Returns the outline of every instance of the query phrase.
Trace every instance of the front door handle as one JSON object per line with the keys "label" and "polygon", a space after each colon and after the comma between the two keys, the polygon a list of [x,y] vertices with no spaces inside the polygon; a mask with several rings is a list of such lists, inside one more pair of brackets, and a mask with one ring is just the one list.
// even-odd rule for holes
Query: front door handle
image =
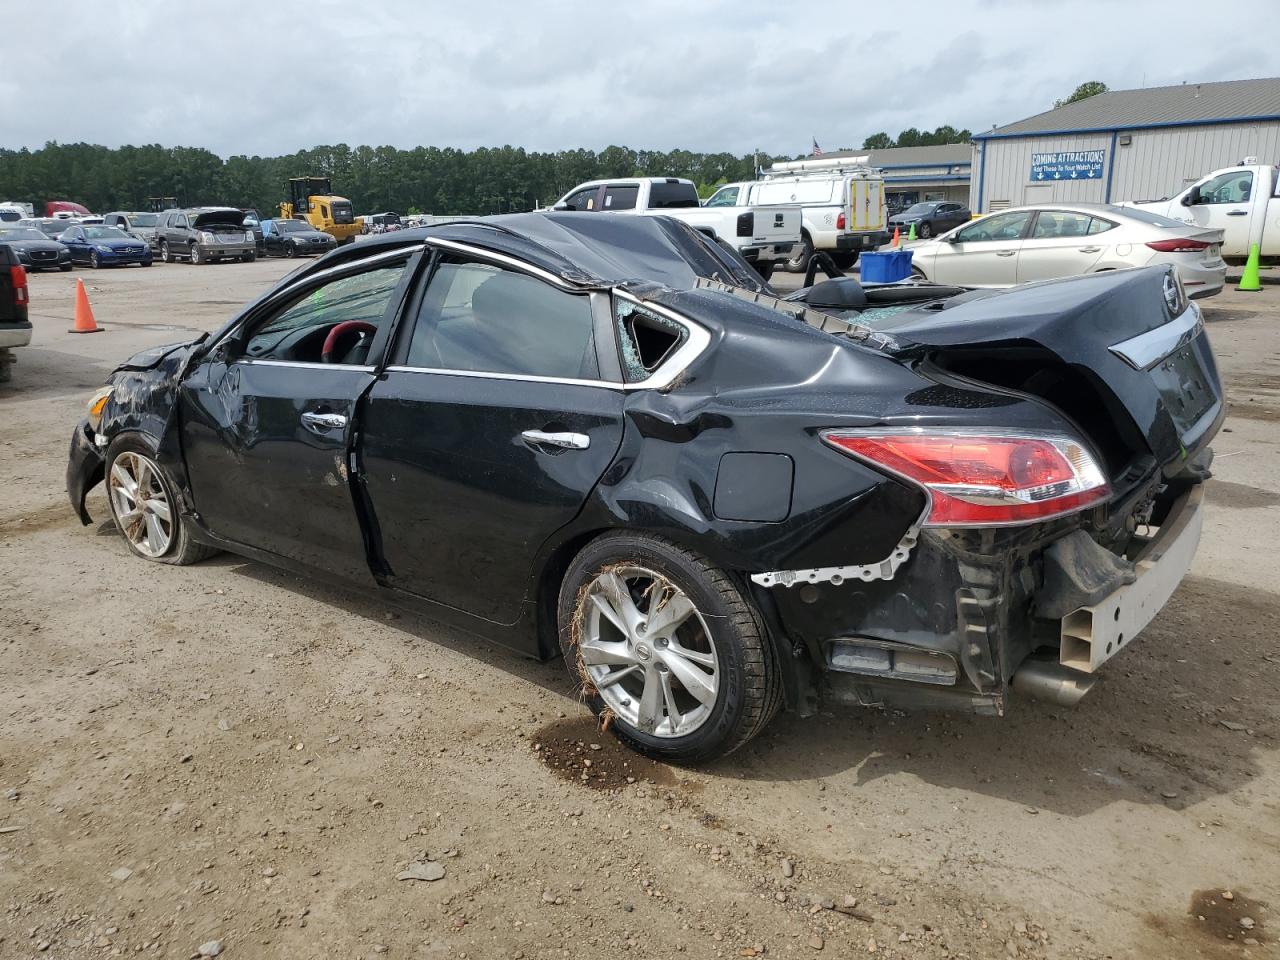
{"label": "front door handle", "polygon": [[1079,248],[1079,252],[1086,253],[1095,253],[1100,252],[1102,248],[1097,246],[1087,246]]}
{"label": "front door handle", "polygon": [[996,255],[1000,257],[1009,257],[1014,255],[1016,251],[1009,250],[1004,251],[997,251]]}
{"label": "front door handle", "polygon": [[1248,211],[1244,210],[1233,210],[1226,213],[1227,216],[1247,216]]}
{"label": "front door handle", "polygon": [[580,450],[587,449],[590,444],[590,438],[585,434],[570,432],[547,432],[536,430],[528,430],[521,433],[521,438],[529,444],[540,446],[548,446],[566,449]]}
{"label": "front door handle", "polygon": [[306,412],[301,415],[302,424],[313,432],[322,435],[326,435],[335,430],[343,430],[347,424],[347,416],[340,414],[332,413]]}

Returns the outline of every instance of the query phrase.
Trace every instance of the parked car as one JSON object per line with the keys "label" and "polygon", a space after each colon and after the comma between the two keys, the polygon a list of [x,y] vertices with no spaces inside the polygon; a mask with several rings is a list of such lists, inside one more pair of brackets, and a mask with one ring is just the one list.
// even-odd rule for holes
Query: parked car
{"label": "parked car", "polygon": [[290,219],[273,219],[262,222],[263,240],[263,254],[290,257],[328,253],[337,246],[337,239],[326,232],[317,230],[305,221]]}
{"label": "parked car", "polygon": [[130,552],[161,564],[190,564],[221,548],[301,572],[320,572],[543,658],[563,655],[587,702],[622,740],[645,753],[681,760],[721,755],[751,740],[782,704],[809,713],[816,693],[873,705],[946,707],[1002,715],[1014,690],[1065,704],[1079,700],[1106,659],[1130,648],[1188,570],[1200,535],[1202,484],[1226,405],[1201,316],[1168,264],[993,292],[915,283],[861,287],[853,277],[820,282],[779,299],[738,254],[674,219],[532,213],[404,231],[338,250],[294,272],[208,337],[144,351],[117,369],[74,431],[66,482],[72,506],[87,525],[86,491],[105,477],[110,512]]}
{"label": "parked car", "polygon": [[1175,266],[1183,285],[1194,299],[1217,295],[1224,285],[1226,266],[1220,254],[1222,230],[1199,228],[1144,211],[1101,204],[1078,203],[1020,207],[996,212],[913,248],[912,268],[916,276],[933,281],[984,287],[996,287],[1132,267],[1166,263]]}
{"label": "parked car", "polygon": [[18,261],[29,271],[44,269],[59,269],[69,272],[72,268],[68,246],[58,241],[50,239],[37,228],[16,226],[10,227],[5,224],[0,224],[0,243],[7,244],[16,256]]}
{"label": "parked car", "polygon": [[28,318],[29,292],[26,271],[8,244],[0,242],[0,383],[7,382],[11,379],[12,366],[15,361],[13,349],[29,345],[32,334],[32,325]]}
{"label": "parked car", "polygon": [[159,215],[155,213],[136,211],[116,211],[104,215],[102,222],[105,226],[114,227],[145,241],[155,254],[159,252],[159,246],[156,234],[156,227]]}
{"label": "parked car", "polygon": [[369,234],[380,234],[386,232],[391,232],[402,228],[402,222],[400,216],[394,212],[384,212],[362,216],[362,233]]}
{"label": "parked car", "polygon": [[17,225],[37,229],[50,239],[56,239],[67,229],[77,221],[65,218],[45,217],[47,218],[29,218],[18,221]]}
{"label": "parked car", "polygon": [[762,278],[768,279],[776,266],[788,260],[800,244],[801,212],[799,206],[789,205],[767,208],[741,203],[702,206],[693,181],[677,178],[617,178],[592,181],[576,186],[554,205],[555,210],[647,216],[669,216],[686,223],[709,236],[730,246],[753,265]]}
{"label": "parked car", "polygon": [[1222,230],[1223,234],[1222,255],[1227,262],[1239,264],[1246,261],[1251,244],[1258,244],[1261,258],[1280,258],[1280,165],[1259,165],[1255,163],[1214,170],[1169,199],[1120,205],[1127,209],[1138,209],[1199,227]]}
{"label": "parked car", "polygon": [[168,264],[182,258],[197,264],[233,259],[250,262],[257,258],[255,235],[244,226],[245,212],[235,208],[213,207],[198,207],[185,209],[170,209],[160,214],[157,222],[156,233],[161,259]]}
{"label": "parked car", "polygon": [[115,227],[75,224],[62,233],[59,240],[68,248],[72,262],[83,262],[94,268],[134,264],[149,268],[153,262],[152,252],[146,242]]}
{"label": "parked car", "polygon": [[888,229],[891,234],[895,228],[900,230],[902,236],[906,237],[912,225],[915,225],[917,239],[927,239],[969,222],[972,216],[970,210],[961,203],[942,201],[929,201],[913,204],[900,212],[889,216]]}

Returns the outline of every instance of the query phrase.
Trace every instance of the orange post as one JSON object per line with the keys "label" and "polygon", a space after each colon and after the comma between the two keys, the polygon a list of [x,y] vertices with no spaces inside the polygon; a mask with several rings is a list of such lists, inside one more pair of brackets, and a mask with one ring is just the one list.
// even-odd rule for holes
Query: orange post
{"label": "orange post", "polygon": [[81,334],[101,332],[102,328],[97,326],[82,279],[77,279],[74,319],[74,325],[68,332]]}

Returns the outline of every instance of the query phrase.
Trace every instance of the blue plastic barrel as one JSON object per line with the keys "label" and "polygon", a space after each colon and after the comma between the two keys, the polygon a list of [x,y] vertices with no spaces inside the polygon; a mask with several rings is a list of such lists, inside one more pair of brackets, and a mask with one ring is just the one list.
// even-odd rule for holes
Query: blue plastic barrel
{"label": "blue plastic barrel", "polygon": [[861,281],[865,283],[888,283],[908,278],[911,274],[912,250],[898,250],[897,251],[861,253],[859,260]]}

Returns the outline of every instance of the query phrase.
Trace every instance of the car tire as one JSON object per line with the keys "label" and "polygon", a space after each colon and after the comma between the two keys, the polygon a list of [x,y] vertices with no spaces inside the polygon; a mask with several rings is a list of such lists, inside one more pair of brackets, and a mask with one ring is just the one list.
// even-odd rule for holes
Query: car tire
{"label": "car tire", "polygon": [[189,258],[192,265],[198,265],[204,262],[199,248],[197,244],[192,244],[189,248]]}
{"label": "car tire", "polygon": [[921,224],[920,230],[918,232],[918,239],[930,239],[933,235],[933,227],[927,222]]}
{"label": "car tire", "polygon": [[108,445],[104,477],[112,519],[130,551],[141,558],[171,565],[187,565],[201,561],[219,552],[215,548],[196,542],[191,538],[187,520],[182,516],[176,492],[178,488],[166,470],[156,460],[155,443],[149,436],[130,432],[117,437]]}
{"label": "car tire", "polygon": [[160,255],[163,262],[168,263],[173,263],[174,261],[168,243],[162,241],[160,245]]}
{"label": "car tire", "polygon": [[289,241],[284,248],[284,255],[288,258],[293,258],[297,257],[298,253],[295,242]]}
{"label": "car tire", "polygon": [[141,261],[140,264],[141,267],[151,267],[154,261],[150,260],[145,261]]}
{"label": "car tire", "polygon": [[244,255],[243,254],[242,261],[246,263],[250,263],[254,262],[257,258],[256,252],[251,252]]}
{"label": "car tire", "polygon": [[[638,752],[661,760],[690,762],[723,756],[744,745],[763,729],[781,705],[780,671],[761,619],[741,586],[703,556],[666,540],[645,534],[609,533],[587,544],[569,565],[559,591],[558,620],[561,651],[584,700],[620,740]],[[649,622],[663,610],[687,612],[676,623],[648,631]],[[635,624],[629,633],[618,628],[619,621]],[[602,690],[597,683],[612,676]]]}
{"label": "car tire", "polygon": [[830,253],[832,260],[837,268],[843,271],[849,270],[856,264],[859,255],[858,252],[846,252],[837,251]]}
{"label": "car tire", "polygon": [[813,254],[814,248],[810,236],[804,231],[802,238],[800,253],[786,262],[786,271],[794,273],[804,273],[807,269],[809,261]]}
{"label": "car tire", "polygon": [[59,265],[59,270],[63,272],[71,271],[73,267],[71,263],[68,263]]}
{"label": "car tire", "polygon": [[928,278],[920,268],[916,266],[912,266],[911,271],[911,275],[913,279],[928,281]]}
{"label": "car tire", "polygon": [[94,269],[99,269],[101,265],[97,251],[90,251],[89,262],[89,266]]}

